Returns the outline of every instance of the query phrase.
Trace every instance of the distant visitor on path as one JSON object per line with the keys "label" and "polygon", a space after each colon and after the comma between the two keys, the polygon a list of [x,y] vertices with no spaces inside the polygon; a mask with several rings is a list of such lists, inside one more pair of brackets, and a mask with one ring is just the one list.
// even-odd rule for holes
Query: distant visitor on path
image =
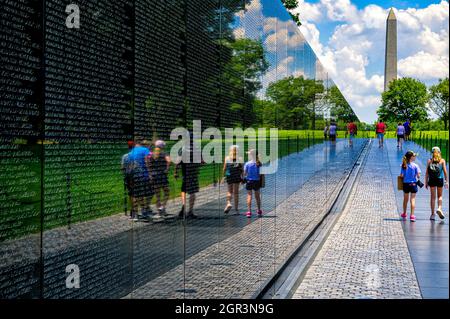
{"label": "distant visitor on path", "polygon": [[247,197],[247,202],[248,210],[246,214],[248,218],[252,218],[252,209],[251,211],[252,203],[252,195],[254,191],[257,206],[257,216],[261,217],[263,213],[261,209],[261,197],[260,190],[263,182],[262,177],[260,173],[260,168],[262,165],[260,161],[256,150],[252,149],[248,151],[249,160],[244,166],[244,179],[246,183]]}
{"label": "distant visitor on path", "polygon": [[326,124],[324,128],[323,135],[324,133],[324,139],[326,140],[328,137],[328,125]]}
{"label": "distant visitor on path", "polygon": [[412,125],[410,120],[409,119],[404,123],[403,124],[403,125],[405,129],[404,139],[407,141],[410,141],[410,138],[412,129]]}
{"label": "distant visitor on path", "polygon": [[[446,189],[448,189],[448,177],[446,165],[446,161],[441,157],[441,151],[439,147],[432,147],[432,156],[427,162],[427,166],[425,180],[425,187],[430,189],[430,201],[431,213],[430,220],[435,220],[435,213],[443,220],[445,216],[442,210],[443,192],[444,184]],[[437,194],[438,207],[435,212],[436,197],[436,192]]]}
{"label": "distant visitor on path", "polygon": [[383,148],[384,144],[384,137],[386,129],[386,125],[383,121],[379,121],[376,125],[376,134],[379,144],[379,148]]}
{"label": "distant visitor on path", "polygon": [[227,199],[227,204],[224,210],[225,214],[229,213],[232,208],[231,200],[234,196],[234,206],[235,214],[238,215],[239,213],[239,188],[242,181],[243,169],[243,165],[238,153],[239,147],[236,145],[231,145],[228,156],[225,157],[223,169],[223,175],[226,182],[228,186]]}
{"label": "distant visitor on path", "polygon": [[414,214],[415,206],[416,194],[418,191],[418,185],[420,181],[420,176],[421,172],[420,167],[416,164],[414,162],[416,158],[416,154],[411,151],[407,151],[403,158],[403,161],[401,167],[400,176],[403,180],[403,190],[404,194],[403,205],[403,212],[400,216],[405,220],[407,217],[407,211],[408,201],[410,201],[410,212],[410,221],[415,223],[416,219]]}
{"label": "distant visitor on path", "polygon": [[403,144],[403,142],[405,138],[405,128],[403,124],[399,122],[397,128],[396,132],[397,136],[397,148],[401,149]]}
{"label": "distant visitor on path", "polygon": [[355,137],[357,134],[357,125],[353,122],[349,122],[347,126],[347,130],[349,137],[349,146],[352,147],[353,145],[353,141]]}

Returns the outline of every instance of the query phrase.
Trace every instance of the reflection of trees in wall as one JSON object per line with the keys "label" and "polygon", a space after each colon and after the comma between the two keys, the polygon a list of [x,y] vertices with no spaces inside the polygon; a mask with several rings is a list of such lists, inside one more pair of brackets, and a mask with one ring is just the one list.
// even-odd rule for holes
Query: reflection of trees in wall
{"label": "reflection of trees in wall", "polygon": [[256,93],[262,88],[261,78],[268,69],[269,65],[265,57],[263,46],[261,42],[249,39],[238,39],[234,41],[223,42],[224,46],[230,49],[232,54],[228,62],[224,66],[222,79],[228,84],[223,88],[227,88],[222,93],[232,97],[232,102],[228,109],[236,114],[238,118],[242,119],[242,126],[248,126],[254,123],[255,119],[253,107]]}
{"label": "reflection of trees in wall", "polygon": [[[266,92],[266,96],[272,103],[265,104],[274,111],[273,107],[275,106],[277,117],[277,127],[285,129],[304,129],[309,128],[311,121],[315,117],[314,108],[314,102],[318,93],[323,93],[324,87],[322,83],[313,79],[306,79],[302,76],[298,77],[291,76],[277,81],[270,84]],[[267,119],[269,122],[273,122],[269,115]],[[262,112],[268,115],[270,112]]]}
{"label": "reflection of trees in wall", "polygon": [[337,120],[345,122],[357,121],[358,119],[351,107],[342,94],[338,87],[334,85],[329,89],[328,94],[328,99],[332,106],[330,112],[331,117]]}
{"label": "reflection of trees in wall", "polygon": [[405,121],[405,120],[409,119],[415,122],[426,120],[428,116],[427,111],[427,104],[429,100],[426,85],[418,80],[411,78],[403,78],[401,79],[393,80],[389,85],[389,89],[382,94],[382,104],[377,112],[380,119],[387,122]]}

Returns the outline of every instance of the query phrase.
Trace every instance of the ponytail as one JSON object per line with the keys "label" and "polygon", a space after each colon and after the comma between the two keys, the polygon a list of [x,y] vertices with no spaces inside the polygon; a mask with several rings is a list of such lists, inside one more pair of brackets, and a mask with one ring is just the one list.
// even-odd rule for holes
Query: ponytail
{"label": "ponytail", "polygon": [[407,168],[408,160],[406,156],[403,156],[402,161],[402,168],[405,169]]}
{"label": "ponytail", "polygon": [[440,162],[442,159],[441,153],[437,151],[434,151],[432,155],[432,162],[435,163],[440,163]]}

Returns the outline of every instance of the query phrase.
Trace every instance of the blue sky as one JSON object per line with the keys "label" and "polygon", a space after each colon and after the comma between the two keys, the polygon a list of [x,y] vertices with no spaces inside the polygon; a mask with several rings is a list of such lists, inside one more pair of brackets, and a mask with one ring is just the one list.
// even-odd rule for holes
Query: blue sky
{"label": "blue sky", "polygon": [[449,7],[448,0],[382,0],[378,1],[364,0],[298,0],[300,6],[292,11],[299,14],[303,24],[300,30],[314,50],[361,120],[371,123],[377,119],[376,110],[379,105],[384,79],[385,24],[389,9],[394,7],[398,22],[398,59],[399,77],[411,77],[419,79],[428,85],[436,83],[440,78],[448,76],[449,54],[449,30],[448,25]]}

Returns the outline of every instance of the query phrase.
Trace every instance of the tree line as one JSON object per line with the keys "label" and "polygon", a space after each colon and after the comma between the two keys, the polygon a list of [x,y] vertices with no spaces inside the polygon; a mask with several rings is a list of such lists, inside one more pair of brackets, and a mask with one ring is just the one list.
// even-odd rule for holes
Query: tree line
{"label": "tree line", "polygon": [[377,112],[380,120],[386,122],[401,122],[409,119],[414,122],[418,123],[430,122],[430,113],[434,113],[444,125],[444,129],[448,130],[449,112],[449,78],[440,79],[438,83],[428,88],[426,85],[419,80],[408,77],[394,80],[390,84],[387,91],[382,94],[382,103]]}

